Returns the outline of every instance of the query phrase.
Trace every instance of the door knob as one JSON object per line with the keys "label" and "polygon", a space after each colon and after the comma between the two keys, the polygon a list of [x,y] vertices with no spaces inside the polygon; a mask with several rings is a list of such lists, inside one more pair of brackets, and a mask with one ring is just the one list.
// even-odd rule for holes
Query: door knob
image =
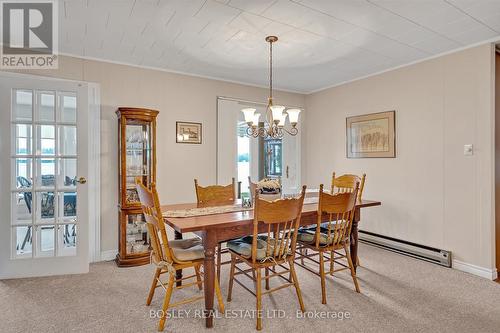
{"label": "door knob", "polygon": [[76,182],[81,184],[85,184],[87,181],[85,177],[81,177],[77,180],[75,180]]}
{"label": "door knob", "polygon": [[287,164],[286,171],[286,177],[288,180],[289,176],[289,167]]}

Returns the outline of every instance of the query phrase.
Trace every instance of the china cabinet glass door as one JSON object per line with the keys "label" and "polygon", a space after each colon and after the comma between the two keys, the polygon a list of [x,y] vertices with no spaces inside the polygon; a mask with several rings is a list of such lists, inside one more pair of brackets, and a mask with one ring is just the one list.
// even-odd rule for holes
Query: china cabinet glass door
{"label": "china cabinet glass door", "polygon": [[139,176],[144,184],[151,184],[151,146],[150,142],[151,132],[150,124],[146,123],[127,122],[125,133],[126,145],[125,177],[126,179],[126,200],[127,204],[135,204],[139,203],[139,200],[135,186],[135,179]]}

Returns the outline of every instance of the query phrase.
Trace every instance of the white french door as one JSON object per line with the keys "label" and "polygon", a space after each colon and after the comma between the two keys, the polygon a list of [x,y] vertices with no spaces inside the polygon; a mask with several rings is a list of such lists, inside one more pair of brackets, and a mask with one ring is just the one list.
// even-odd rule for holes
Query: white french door
{"label": "white french door", "polygon": [[89,218],[88,185],[86,181],[88,174],[88,87],[78,82],[4,74],[0,74],[0,167],[0,274],[0,278],[11,278],[88,272],[89,254]]}
{"label": "white french door", "polygon": [[301,170],[300,166],[301,146],[301,132],[299,128],[299,133],[295,136],[285,134],[282,140],[282,164],[283,168],[281,180],[283,192],[285,194],[293,194],[300,193],[301,187]]}

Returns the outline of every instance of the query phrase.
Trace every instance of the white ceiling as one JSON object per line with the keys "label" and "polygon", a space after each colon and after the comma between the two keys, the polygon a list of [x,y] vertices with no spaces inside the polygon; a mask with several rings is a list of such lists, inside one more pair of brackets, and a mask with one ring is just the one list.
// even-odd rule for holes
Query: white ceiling
{"label": "white ceiling", "polygon": [[500,36],[500,0],[102,0],[61,0],[59,25],[61,53],[145,66],[258,85],[268,85],[268,44],[264,41],[265,35],[274,34],[280,38],[274,48],[275,88],[306,93],[473,44]]}

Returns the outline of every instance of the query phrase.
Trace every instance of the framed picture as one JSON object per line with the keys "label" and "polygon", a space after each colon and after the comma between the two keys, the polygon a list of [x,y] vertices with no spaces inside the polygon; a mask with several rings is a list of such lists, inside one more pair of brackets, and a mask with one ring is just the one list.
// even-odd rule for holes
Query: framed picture
{"label": "framed picture", "polygon": [[393,158],[396,156],[395,143],[395,111],[383,112],[350,117],[346,117],[346,144],[347,158]]}
{"label": "framed picture", "polygon": [[176,142],[179,143],[202,144],[202,124],[193,122],[176,122]]}

